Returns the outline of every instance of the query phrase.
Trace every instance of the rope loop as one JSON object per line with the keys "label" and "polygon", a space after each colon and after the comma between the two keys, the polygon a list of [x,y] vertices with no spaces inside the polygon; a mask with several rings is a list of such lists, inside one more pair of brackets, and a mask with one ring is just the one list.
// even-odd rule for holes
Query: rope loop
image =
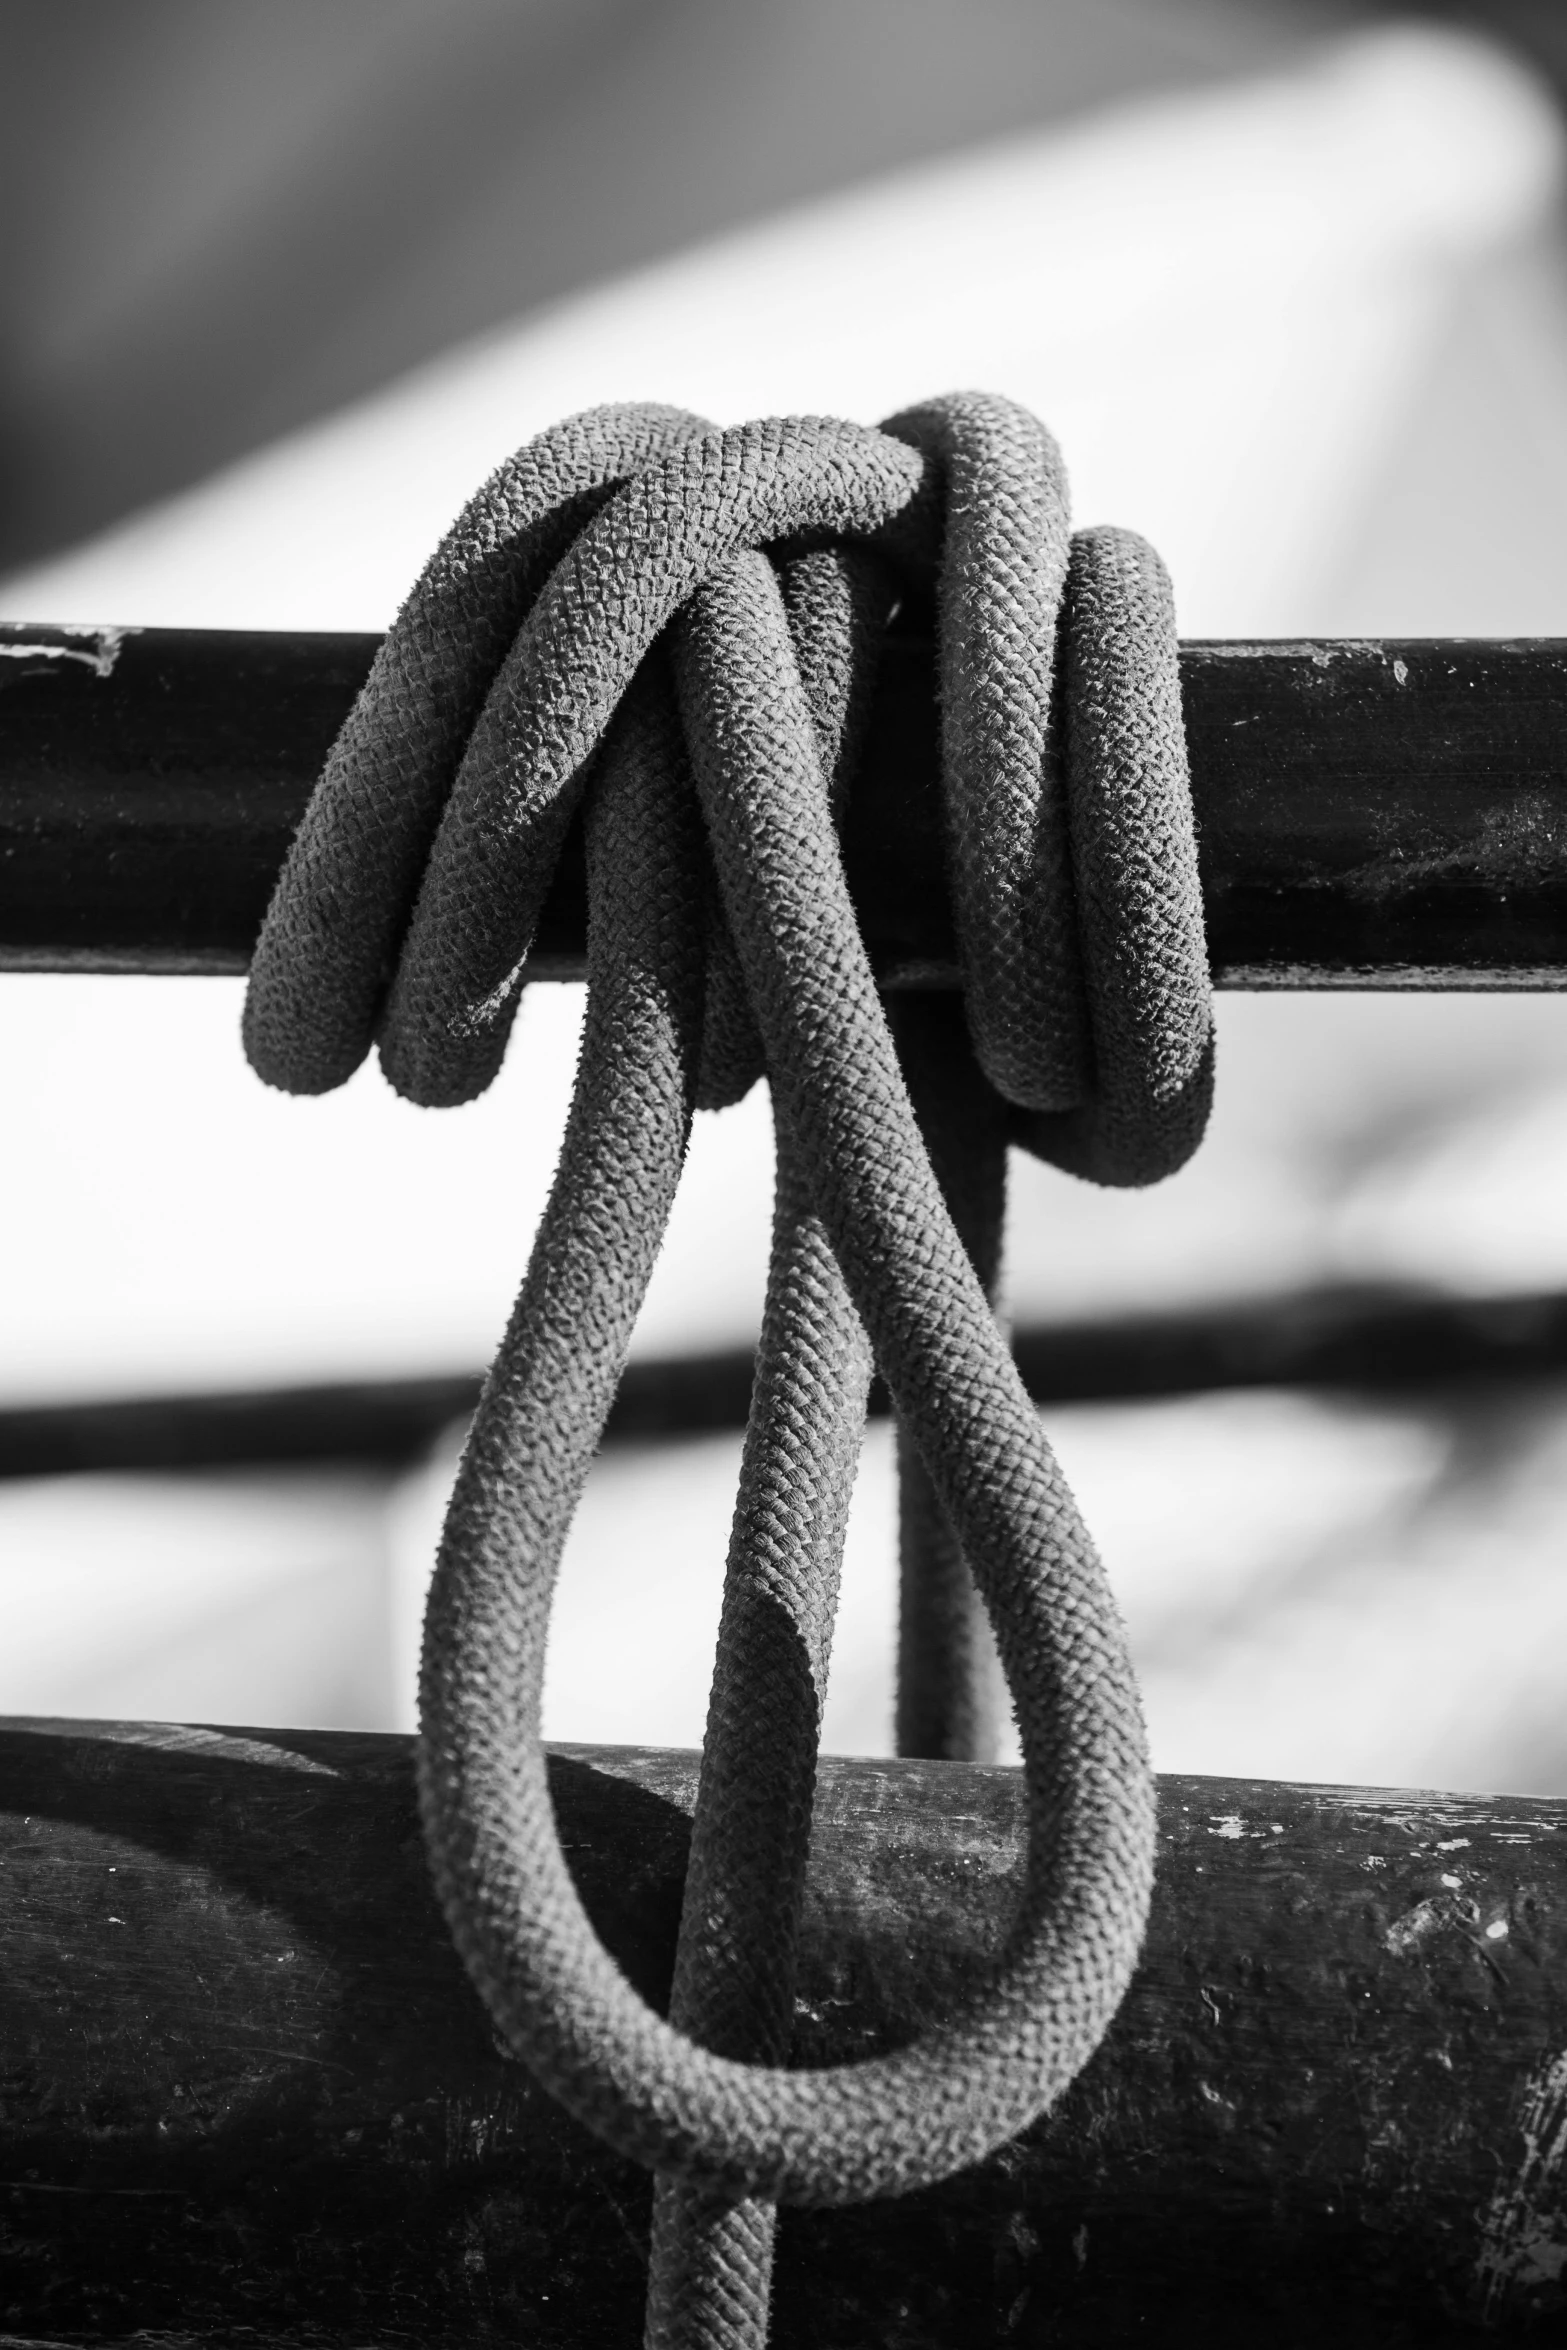
{"label": "rope loop", "polygon": [[[933,1174],[844,884],[835,823],[862,738],[880,634],[907,583],[936,582],[951,880],[975,1052],[1026,1146],[1103,1182],[1151,1181],[1195,1147],[1211,1087],[1211,1020],[1168,583],[1155,553],[1127,532],[1070,534],[1060,457],[1040,425],[1004,400],[966,394],[905,412],[881,431],[808,417],[719,429],[667,407],[604,408],[554,428],[501,468],[465,511],[408,599],[337,742],[279,883],[252,969],[244,1040],[260,1075],[297,1092],[340,1084],[374,1043],[397,1090],[432,1105],[474,1097],[498,1069],[561,841],[581,806],[589,867],[589,993],[578,1082],[554,1191],[462,1462],[431,1591],[421,1683],[421,1798],[435,1881],[464,1960],[509,2043],[553,2093],[620,2152],[717,2197],[838,2205],[926,2186],[987,2155],[1038,2117],[1098,2046],[1136,1963],[1152,1884],[1154,1803],[1135,1683],[1110,1589]],[[696,1106],[736,1098],[766,1066],[781,1150],[773,1274],[742,1481],[687,1911],[672,2021],[645,2005],[595,1938],[558,1840],[538,1733],[544,1652],[555,1571],[663,1234]],[[823,2071],[787,2069],[789,1961],[839,1552],[872,1352],[988,1609],[1019,1721],[1030,1824],[1027,1866],[1011,1935],[972,1997],[905,2047]],[[763,2021],[723,2017],[702,1989],[765,1899],[780,1901]],[[788,1852],[738,1895],[769,1802]]]}

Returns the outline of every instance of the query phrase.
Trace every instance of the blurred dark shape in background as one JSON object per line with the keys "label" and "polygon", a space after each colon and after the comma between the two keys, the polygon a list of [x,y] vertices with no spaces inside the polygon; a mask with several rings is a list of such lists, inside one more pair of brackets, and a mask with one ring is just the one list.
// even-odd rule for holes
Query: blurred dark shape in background
{"label": "blurred dark shape in background", "polygon": [[882,172],[1134,95],[1259,70],[1306,37],[1378,12],[1328,0],[792,0],[341,0],[268,0],[264,7],[181,0],[0,0],[0,211],[10,227],[0,294],[0,569],[67,543],[376,387],[450,345],[595,279],[652,260],[704,235]]}

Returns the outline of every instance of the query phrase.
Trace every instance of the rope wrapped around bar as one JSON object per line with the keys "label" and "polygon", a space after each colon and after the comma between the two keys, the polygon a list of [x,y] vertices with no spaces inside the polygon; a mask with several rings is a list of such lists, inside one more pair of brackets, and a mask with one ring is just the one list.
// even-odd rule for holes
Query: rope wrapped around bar
{"label": "rope wrapped around bar", "polygon": [[[500,1065],[539,911],[573,813],[583,807],[589,886],[589,996],[576,1091],[552,1199],[463,1459],[431,1591],[421,1683],[422,1807],[436,1884],[466,1964],[510,2046],[584,2123],[659,2174],[649,2342],[740,2345],[764,2337],[774,2202],[839,2205],[925,2186],[985,2156],[1037,2117],[1093,2053],[1130,1979],[1151,1892],[1154,1808],[1136,1687],[1107,1583],[933,1174],[847,895],[834,826],[868,711],[878,643],[899,598],[937,588],[951,887],[982,1089],[1023,1144],[1101,1182],[1146,1183],[1184,1161],[1200,1135],[1211,1089],[1212,1029],[1168,585],[1155,553],[1127,532],[1069,533],[1061,464],[1042,426],[998,398],[960,394],[870,428],[800,417],[720,431],[672,409],[624,406],[577,417],[521,450],[473,500],[411,594],[334,749],[279,883],[252,969],[244,1039],[260,1075],[295,1092],[342,1083],[376,1040],[389,1081],[417,1102],[471,1099]],[[646,2007],[597,1942],[557,1839],[537,1729],[552,1582],[671,1207],[695,1107],[737,1098],[764,1065],[772,1088],[780,1167],[768,1301],[742,1472],[670,2019]],[[977,1996],[910,2045],[827,2071],[787,2069],[793,1954],[839,1558],[873,1354],[990,1616],[1018,1718],[1030,1810],[1030,1855],[1014,1926]]]}

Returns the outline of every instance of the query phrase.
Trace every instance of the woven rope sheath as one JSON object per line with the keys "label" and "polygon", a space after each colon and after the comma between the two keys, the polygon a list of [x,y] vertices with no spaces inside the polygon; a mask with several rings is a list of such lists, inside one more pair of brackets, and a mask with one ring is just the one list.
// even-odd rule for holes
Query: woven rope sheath
{"label": "woven rope sheath", "polygon": [[[452,1104],[483,1090],[504,1054],[532,933],[568,823],[583,809],[589,873],[589,996],[580,1068],[556,1183],[460,1469],[430,1597],[421,1685],[421,1800],[435,1881],[464,1960],[510,2046],[590,2128],[658,2173],[647,2341],[657,2350],[756,2350],[765,2341],[776,2203],[845,2204],[939,2181],[1027,2127],[1094,2052],[1136,1963],[1152,1880],[1153,1802],[1135,1682],[1103,1572],[994,1321],[1007,1137],[1101,1182],[1149,1182],[1182,1162],[1200,1138],[1212,1085],[1212,1030],[1168,584],[1153,552],[1126,532],[1070,534],[1061,461],[1043,428],[1003,400],[964,394],[905,412],[882,432],[806,417],[719,431],[672,409],[614,408],[571,420],[520,452],[472,501],[413,590],[337,743],[280,880],[252,971],[244,1037],[260,1074],[299,1092],[339,1084],[377,1040],[387,1077],[414,1100]],[[735,1523],[670,2017],[646,2009],[592,1934],[557,1839],[537,1733],[552,1582],[667,1221],[696,1107],[737,1100],[766,1069],[780,1156],[772,1267]],[[1017,1712],[1029,1806],[1030,1852],[1013,1932],[978,1993],[912,2046],[821,2072],[788,2069],[794,1953],[839,1565],[873,1355],[898,1405],[905,1513],[900,1748],[972,1756],[994,1735],[998,1666]],[[967,1006],[906,1003],[891,1031],[854,924],[834,828],[862,738],[881,636],[899,597],[936,588],[949,860]]]}

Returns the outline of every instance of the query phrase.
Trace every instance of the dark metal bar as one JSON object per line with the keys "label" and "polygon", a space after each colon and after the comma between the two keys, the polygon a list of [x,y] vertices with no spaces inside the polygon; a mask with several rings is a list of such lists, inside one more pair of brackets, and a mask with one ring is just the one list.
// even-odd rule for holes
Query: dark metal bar
{"label": "dark metal bar", "polygon": [[[0,2325],[7,2340],[226,2342],[336,2350],[372,2342],[580,2347],[638,2340],[648,2184],[573,2126],[498,2049],[434,1906],[418,1836],[410,1741],[347,1735],[18,1723],[0,1733],[0,2079]],[[1000,2343],[1359,2346],[1557,2338],[1567,2306],[1567,2232],[1559,2176],[1567,2076],[1567,1806],[1166,1778],[1155,1916],[1137,1980],[1105,2047],[1054,2113],[1000,2157],[931,2194],[842,2214],[787,2214],[778,2273],[777,2350]],[[894,2042],[949,2005],[1005,1936],[1025,1829],[1019,1774],[962,1765],[830,1760],[823,1767],[798,2003],[795,2061],[813,2066]],[[620,1963],[650,1998],[667,1992],[698,1762],[689,1754],[565,1749],[553,1761],[555,1805],[584,1897]]]}
{"label": "dark metal bar", "polygon": [[[1187,645],[1181,658],[1213,958],[1219,984],[1234,987],[1401,986],[1553,987],[1567,984],[1567,642],[1453,642]],[[53,629],[0,627],[0,968],[242,971],[281,858],[327,748],[375,650],[373,637]],[[874,958],[888,984],[952,982],[954,957],[943,881],[929,644],[909,635],[889,647],[866,769],[854,798],[845,839],[852,884]],[[537,942],[539,976],[579,971],[584,933],[580,858],[569,855]]]}
{"label": "dark metal bar", "polygon": [[[1452,1299],[1367,1289],[1299,1292],[1201,1310],[1020,1328],[1013,1335],[1014,1353],[1029,1393],[1040,1403],[1135,1401],[1223,1389],[1285,1387],[1407,1393],[1562,1378],[1567,1372],[1567,1295],[1556,1293],[1484,1299]],[[353,1381],[275,1389],[98,1400],[0,1408],[0,1479],[105,1471],[178,1471],[266,1464],[349,1461],[399,1466],[418,1460],[443,1429],[475,1408],[482,1381],[476,1372],[416,1378]],[[740,1347],[710,1354],[634,1361],[626,1370],[604,1434],[608,1443],[688,1437],[745,1426],[754,1358]],[[871,1414],[885,1415],[889,1400],[878,1382],[871,1393]]]}
{"label": "dark metal bar", "polygon": [[283,1388],[75,1401],[0,1408],[0,1479],[112,1472],[184,1472],[266,1465],[350,1462],[395,1468],[420,1460],[443,1429],[474,1410],[482,1383],[477,1373],[422,1378],[335,1383]]}
{"label": "dark metal bar", "polygon": [[1304,1290],[1211,1307],[1065,1325],[1024,1327],[1014,1335],[1014,1352],[1028,1390],[1040,1402],[1129,1401],[1226,1389],[1293,1388],[1412,1393],[1559,1378],[1567,1371],[1567,1294],[1545,1293],[1483,1298],[1452,1298],[1369,1286]]}

